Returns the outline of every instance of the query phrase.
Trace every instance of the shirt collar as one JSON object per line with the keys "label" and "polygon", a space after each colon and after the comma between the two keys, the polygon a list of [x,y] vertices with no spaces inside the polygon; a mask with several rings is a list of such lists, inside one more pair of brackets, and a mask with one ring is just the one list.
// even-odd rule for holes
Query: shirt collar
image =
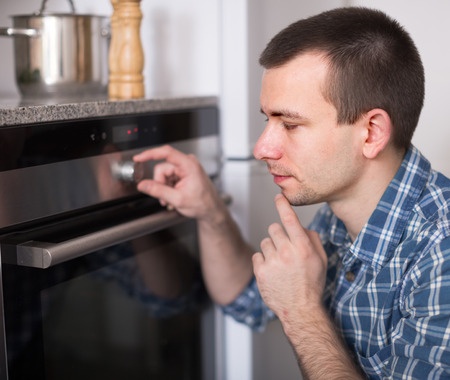
{"label": "shirt collar", "polygon": [[399,243],[402,235],[407,224],[414,206],[417,202],[425,186],[430,174],[431,168],[430,164],[420,152],[413,145],[407,152],[397,173],[386,189],[376,208],[350,248],[350,252],[361,260],[374,267],[375,270],[379,270],[389,259]]}

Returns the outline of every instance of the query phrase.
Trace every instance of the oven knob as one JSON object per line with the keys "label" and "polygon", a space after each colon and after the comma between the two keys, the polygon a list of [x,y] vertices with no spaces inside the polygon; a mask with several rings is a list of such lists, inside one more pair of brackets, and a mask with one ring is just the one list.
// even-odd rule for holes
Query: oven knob
{"label": "oven knob", "polygon": [[127,182],[137,183],[144,178],[144,167],[142,163],[137,163],[131,160],[127,161],[117,162],[113,164],[112,170],[114,177],[122,181]]}

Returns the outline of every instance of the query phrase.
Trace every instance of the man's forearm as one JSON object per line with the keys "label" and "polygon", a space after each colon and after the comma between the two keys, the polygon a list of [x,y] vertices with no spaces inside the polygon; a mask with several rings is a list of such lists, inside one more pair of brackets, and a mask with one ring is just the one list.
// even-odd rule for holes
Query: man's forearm
{"label": "man's forearm", "polygon": [[212,221],[198,221],[202,269],[204,278],[210,295],[215,302],[222,305],[225,305],[233,301],[249,282],[253,274],[251,258],[254,251],[244,240],[236,224],[227,210],[224,207],[220,212],[216,213],[217,217]]}
{"label": "man's forearm", "polygon": [[325,310],[321,306],[304,312],[296,318],[291,318],[288,316],[281,321],[285,332],[294,350],[298,360],[300,368],[305,379],[312,380],[320,379],[347,380],[365,379],[361,371],[355,363]]}

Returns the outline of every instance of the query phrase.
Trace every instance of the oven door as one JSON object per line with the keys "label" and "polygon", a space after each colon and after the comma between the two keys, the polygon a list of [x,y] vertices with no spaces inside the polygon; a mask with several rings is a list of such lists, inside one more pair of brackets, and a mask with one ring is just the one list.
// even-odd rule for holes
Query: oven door
{"label": "oven door", "polygon": [[30,379],[54,380],[149,379],[213,379],[215,364],[215,314],[204,288],[199,268],[196,223],[172,211],[165,210],[152,198],[135,195],[125,203],[113,204],[62,220],[51,220],[44,225],[34,226],[0,237],[1,261],[1,291],[4,318],[0,332],[0,378],[9,380]]}

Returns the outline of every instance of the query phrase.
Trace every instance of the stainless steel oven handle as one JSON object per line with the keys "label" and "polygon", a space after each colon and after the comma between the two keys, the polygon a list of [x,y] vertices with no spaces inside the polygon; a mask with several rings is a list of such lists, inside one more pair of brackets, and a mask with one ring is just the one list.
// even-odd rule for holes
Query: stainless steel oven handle
{"label": "stainless steel oven handle", "polygon": [[[55,265],[87,254],[102,249],[170,227],[188,219],[174,210],[169,211],[164,211],[139,218],[79,237],[58,243],[53,243],[38,241],[29,241],[12,246],[6,244],[1,248],[6,248],[10,254],[13,250],[14,262],[9,261],[7,262],[22,266],[45,269]],[[222,194],[221,197],[226,204],[230,204],[232,200],[228,194]]]}
{"label": "stainless steel oven handle", "polygon": [[188,219],[175,211],[163,211],[120,224],[108,228],[59,243],[52,243],[37,241],[29,241],[15,246],[16,253],[17,265],[44,269],[69,260],[85,255],[94,251],[118,244],[177,224]]}

